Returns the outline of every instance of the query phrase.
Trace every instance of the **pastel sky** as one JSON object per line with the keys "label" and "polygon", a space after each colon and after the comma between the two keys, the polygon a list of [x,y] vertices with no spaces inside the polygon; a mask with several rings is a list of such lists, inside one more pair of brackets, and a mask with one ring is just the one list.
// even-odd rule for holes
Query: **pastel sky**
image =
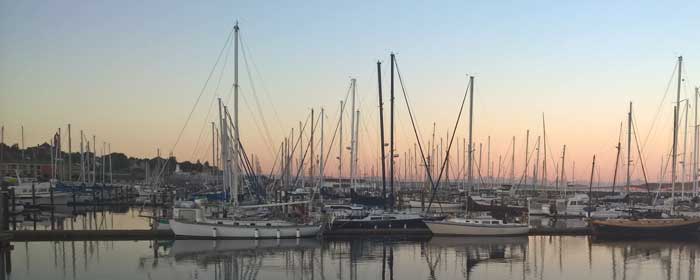
{"label": "pastel sky", "polygon": [[[700,53],[698,2],[652,1],[511,1],[325,1],[1,1],[0,6],[0,122],[5,128],[5,143],[19,143],[20,125],[24,125],[27,146],[47,141],[57,128],[72,124],[74,136],[81,130],[111,144],[113,150],[136,156],[154,156],[158,147],[165,153],[172,149],[179,159],[211,160],[210,127],[217,109],[209,106],[218,95],[227,100],[232,79],[232,53],[220,62],[177,146],[173,146],[235,21],[239,21],[248,66],[241,57],[241,137],[248,150],[262,158],[263,168],[269,170],[281,139],[305,120],[311,108],[326,108],[326,144],[337,122],[339,102],[346,94],[351,76],[358,79],[358,102],[361,113],[360,164],[368,174],[379,156],[376,60],[383,61],[385,102],[388,106],[388,53],[395,52],[424,142],[428,142],[433,121],[437,124],[437,140],[452,129],[467,82],[466,73],[476,76],[474,133],[476,143],[492,139],[492,160],[509,156],[512,137],[516,136],[516,173],[523,173],[525,130],[531,129],[531,144],[542,131],[542,113],[546,119],[550,173],[561,154],[562,145],[567,144],[567,178],[576,161],[576,181],[588,181],[592,155],[597,154],[601,181],[612,180],[620,121],[625,121],[629,101],[633,101],[647,172],[653,181],[659,176],[662,156],[669,155],[675,82],[670,83],[678,55],[684,55],[682,98],[693,96]],[[397,147],[400,163],[415,141],[400,90],[397,94]],[[643,178],[635,150],[633,157],[634,180]],[[466,137],[466,117],[457,131],[459,139]],[[349,143],[349,122],[345,122],[344,144]],[[329,162],[328,173],[335,174],[338,161]],[[692,127],[688,139],[688,165],[692,148]],[[260,116],[264,116],[270,135],[263,132]],[[334,143],[332,159],[338,149]]]}

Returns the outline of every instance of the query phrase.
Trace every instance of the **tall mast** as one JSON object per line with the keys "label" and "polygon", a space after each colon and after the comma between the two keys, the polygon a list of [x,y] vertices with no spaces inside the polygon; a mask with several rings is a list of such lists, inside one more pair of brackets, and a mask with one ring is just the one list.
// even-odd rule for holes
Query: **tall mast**
{"label": "tall mast", "polygon": [[543,146],[544,150],[543,155],[543,160],[542,165],[543,163],[542,174],[542,183],[543,187],[546,187],[547,183],[547,144],[546,129],[544,113],[542,113],[543,136]]}
{"label": "tall mast", "polygon": [[626,192],[628,193],[630,192],[631,176],[630,172],[631,158],[631,131],[632,125],[631,127],[632,121],[632,104],[630,101],[630,107],[628,115],[628,129],[627,150],[627,157],[626,178]]}
{"label": "tall mast", "polygon": [[[559,181],[565,186],[566,185],[566,181],[564,177],[565,171],[565,161],[566,149],[566,145],[563,145],[562,156],[561,168],[561,172]],[[558,184],[557,186],[557,190],[559,188]]]}
{"label": "tall mast", "polygon": [[96,184],[97,180],[96,182],[97,176],[96,178],[97,173],[96,164],[96,155],[97,151],[96,146],[96,137],[97,136],[93,135],[93,143],[92,156],[93,160],[92,161],[93,165],[92,172],[92,183],[93,185]]}
{"label": "tall mast", "polygon": [[682,163],[681,188],[681,197],[685,198],[685,183],[687,179],[686,176],[686,169],[687,163],[686,165],[687,143],[688,121],[689,102],[686,98],[685,102],[686,106],[685,107],[684,128],[683,151]]}
{"label": "tall mast", "polygon": [[[312,107],[311,112],[311,126],[309,142],[310,144],[310,156],[309,165],[310,163],[309,170],[309,181],[313,183],[315,182],[314,177],[315,176],[314,169],[315,156],[314,151],[314,143],[315,121],[315,117],[314,110]],[[300,130],[300,134],[301,136],[301,132]]]}
{"label": "tall mast", "polygon": [[490,135],[488,136],[487,137],[487,166],[486,174],[487,182],[487,186],[491,184],[492,184],[491,172],[491,160],[490,156],[491,150],[491,139]]}
{"label": "tall mast", "polygon": [[530,129],[526,130],[525,153],[525,158],[524,177],[524,181],[523,185],[526,185],[527,183],[528,175],[529,155],[529,130]]}
{"label": "tall mast", "polygon": [[394,205],[394,162],[395,146],[394,132],[395,128],[394,119],[394,68],[395,54],[391,52],[390,57],[390,155],[389,159],[390,169],[389,175],[390,173],[390,209],[394,210],[393,209]]}
{"label": "tall mast", "polygon": [[515,183],[515,136],[513,136],[512,141],[512,147],[511,160],[511,164],[510,181],[513,186]]}
{"label": "tall mast", "polygon": [[215,123],[213,122],[211,122],[212,142],[212,162],[210,166],[211,168],[212,174],[210,175],[214,176],[216,174],[215,169],[216,171],[215,165],[216,167],[216,140]]}
{"label": "tall mast", "polygon": [[319,196],[319,197],[322,202],[323,198],[321,194],[320,196],[320,191],[323,186],[324,180],[324,171],[325,167],[324,154],[324,120],[325,118],[324,113],[324,109],[325,108],[321,107],[320,118],[320,141],[319,164],[319,188],[318,186]]}
{"label": "tall mast", "polygon": [[697,196],[698,178],[698,144],[699,146],[698,138],[699,134],[698,125],[698,100],[699,88],[695,86],[694,103],[695,114],[694,117],[694,133],[693,156],[693,197]]}
{"label": "tall mast", "polygon": [[536,157],[535,164],[533,168],[533,190],[535,190],[538,178],[538,173],[540,153],[540,136],[538,136],[536,146]]}
{"label": "tall mast", "polygon": [[108,154],[109,172],[110,184],[113,184],[113,175],[112,160],[111,143],[109,143],[108,146]]}
{"label": "tall mast", "polygon": [[83,132],[81,129],[80,134],[80,181],[82,184],[86,184],[85,177],[85,165],[84,161],[85,161],[84,147],[83,138],[84,140]]}
{"label": "tall mast", "polygon": [[595,155],[593,155],[593,157],[591,173],[589,184],[589,188],[588,195],[589,199],[588,200],[588,207],[589,205],[588,215],[590,218],[590,212],[592,201],[592,189],[593,179],[595,168]]}
{"label": "tall mast", "polygon": [[353,149],[354,155],[354,160],[352,164],[354,165],[354,171],[353,180],[354,182],[356,175],[357,177],[358,158],[359,144],[359,130],[360,116],[360,112],[358,109],[356,112],[355,133],[355,148]]}
{"label": "tall mast", "polygon": [[24,162],[25,158],[24,152],[25,148],[24,133],[24,129],[22,124],[21,129],[21,155],[22,157],[21,162]]}
{"label": "tall mast", "polygon": [[[230,189],[229,183],[230,167],[230,163],[228,160],[228,154],[229,150],[227,141],[228,129],[226,122],[227,122],[224,113],[224,107],[221,98],[218,98],[219,111],[220,133],[220,141],[221,145],[220,152],[221,152],[222,178],[223,191],[225,192]],[[233,197],[230,198],[233,199]]]}
{"label": "tall mast", "polygon": [[386,183],[385,160],[385,149],[384,136],[383,107],[382,94],[381,71],[381,62],[377,61],[378,85],[378,97],[379,105],[380,139],[381,161],[380,163],[381,167],[382,179],[382,198],[384,201],[383,205],[385,210],[387,208],[386,197]]}
{"label": "tall mast", "polygon": [[355,178],[355,165],[356,143],[356,122],[359,120],[356,120],[356,106],[355,102],[356,96],[356,79],[352,77],[351,82],[351,110],[352,108],[351,115],[351,132],[350,155],[350,180],[351,188],[354,188]]}
{"label": "tall mast", "polygon": [[338,150],[339,148],[338,155],[338,175],[339,185],[342,186],[342,174],[343,156],[342,158],[343,152],[343,119],[344,105],[342,99],[340,102],[339,129],[339,143]]}
{"label": "tall mast", "polygon": [[72,181],[73,180],[72,173],[72,145],[71,130],[71,126],[72,125],[68,124],[68,181]]}
{"label": "tall mast", "polygon": [[234,38],[234,106],[233,127],[234,131],[233,136],[233,154],[229,160],[231,161],[233,169],[232,176],[232,182],[231,186],[232,190],[233,205],[234,207],[238,205],[238,200],[239,178],[240,173],[239,162],[240,135],[239,130],[239,92],[238,67],[239,35],[239,27],[237,22],[233,30],[235,31]]}
{"label": "tall mast", "polygon": [[616,159],[615,163],[613,180],[612,187],[612,194],[613,192],[614,194],[617,181],[617,178],[619,163],[621,151],[621,137],[623,127],[623,123],[621,121],[618,136],[618,141],[616,147],[615,147],[617,151],[616,155]]}
{"label": "tall mast", "polygon": [[673,139],[672,156],[672,165],[671,188],[671,197],[672,203],[671,214],[675,214],[675,194],[676,172],[677,157],[678,127],[678,113],[680,106],[680,96],[682,77],[682,56],[678,56],[678,73],[677,94],[676,105],[674,109]]}
{"label": "tall mast", "polygon": [[474,87],[474,77],[470,75],[469,79],[470,79],[469,83],[470,87],[469,116],[469,120],[468,143],[469,141],[468,147],[468,151],[467,178],[467,185],[470,189],[472,186],[473,175],[472,171],[473,151],[473,109]]}

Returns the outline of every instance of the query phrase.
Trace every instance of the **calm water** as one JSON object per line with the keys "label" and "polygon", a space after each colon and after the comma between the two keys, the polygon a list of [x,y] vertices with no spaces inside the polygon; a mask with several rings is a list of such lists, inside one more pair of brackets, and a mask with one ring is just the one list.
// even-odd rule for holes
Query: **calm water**
{"label": "calm water", "polygon": [[558,279],[700,279],[694,268],[700,264],[696,258],[700,251],[700,244],[696,242],[663,242],[659,241],[615,242],[597,242],[585,237],[524,237],[520,238],[435,238],[419,241],[385,241],[377,240],[321,241],[314,239],[291,240],[239,241],[184,240],[155,242],[151,241],[77,241],[55,242],[15,242],[9,256],[9,272],[5,279],[224,279]]}

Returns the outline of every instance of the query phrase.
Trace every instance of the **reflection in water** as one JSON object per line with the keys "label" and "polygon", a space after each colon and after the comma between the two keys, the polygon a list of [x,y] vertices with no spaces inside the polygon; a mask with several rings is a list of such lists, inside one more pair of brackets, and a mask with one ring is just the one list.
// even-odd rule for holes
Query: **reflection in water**
{"label": "reflection in water", "polygon": [[695,270],[700,245],[696,242],[634,241],[596,241],[583,237],[460,238],[436,237],[429,240],[368,240],[322,241],[314,239],[284,240],[235,240],[119,241],[16,242],[12,251],[6,255],[6,250],[0,255],[3,259],[0,263],[5,272],[0,279],[265,279],[612,279],[700,279]]}

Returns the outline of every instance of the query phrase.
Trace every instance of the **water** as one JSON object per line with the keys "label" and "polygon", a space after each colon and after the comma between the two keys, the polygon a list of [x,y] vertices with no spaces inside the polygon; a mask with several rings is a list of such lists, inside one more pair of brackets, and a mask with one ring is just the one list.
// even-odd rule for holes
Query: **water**
{"label": "water", "polygon": [[321,241],[316,239],[245,241],[178,240],[174,241],[73,241],[51,242],[14,242],[9,261],[9,272],[4,279],[165,279],[169,280],[180,279],[557,279],[700,279],[694,268],[699,265],[696,255],[700,255],[700,242],[639,241],[631,242],[599,242],[587,237],[521,237],[517,238],[433,238],[429,240],[365,240]]}

